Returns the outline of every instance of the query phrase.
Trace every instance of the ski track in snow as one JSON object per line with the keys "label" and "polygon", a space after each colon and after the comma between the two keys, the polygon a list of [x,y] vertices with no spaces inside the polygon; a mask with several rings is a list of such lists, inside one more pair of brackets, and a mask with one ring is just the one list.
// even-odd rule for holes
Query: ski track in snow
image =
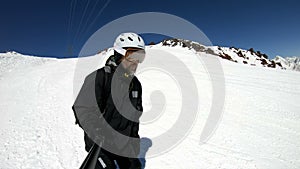
{"label": "ski track in snow", "polygon": [[[190,51],[172,48],[173,52],[184,58],[183,62],[189,65],[198,86],[199,98],[201,107],[195,123],[191,131],[182,142],[168,152],[155,157],[146,157],[146,168],[156,168],[237,169],[241,168],[254,169],[296,169],[300,167],[300,116],[299,112],[300,88],[299,72],[263,68],[237,64],[224,60],[220,60],[224,69],[226,94],[225,98],[224,113],[216,131],[208,142],[204,144],[199,143],[200,135],[209,113],[211,101],[211,79],[204,67],[195,59],[195,55]],[[50,60],[26,67],[15,67],[9,72],[2,70],[0,76],[0,104],[1,121],[0,155],[0,169],[21,169],[44,168],[62,169],[79,168],[87,153],[84,151],[83,132],[78,126],[73,124],[75,120],[71,107],[73,103],[73,80],[77,59]],[[167,117],[163,114],[160,119],[167,119],[168,121],[159,120],[153,123],[141,125],[140,132],[141,137],[151,137],[164,132],[173,124],[177,117],[176,112]],[[148,97],[157,86],[168,86],[170,82],[158,81],[160,77],[150,77],[140,75],[140,79],[144,88],[143,90],[144,107],[146,111],[151,105]],[[165,109],[171,112],[181,108],[174,97]],[[166,94],[175,97],[175,92],[170,92],[166,90]],[[208,55],[200,56],[206,59],[214,56]],[[162,50],[170,50],[171,47],[163,47]],[[152,148],[159,143],[154,142]]]}

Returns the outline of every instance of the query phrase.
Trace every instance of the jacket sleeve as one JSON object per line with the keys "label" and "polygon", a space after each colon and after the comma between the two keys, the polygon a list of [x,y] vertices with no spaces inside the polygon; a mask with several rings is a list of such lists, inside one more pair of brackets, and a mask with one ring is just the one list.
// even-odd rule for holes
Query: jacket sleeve
{"label": "jacket sleeve", "polygon": [[[79,125],[90,137],[94,137],[101,128],[102,120],[103,120],[101,112],[97,103],[96,93],[95,92],[97,71],[94,71],[85,78],[84,82],[80,91],[72,107],[76,120],[76,121]],[[101,93],[99,93],[99,96],[97,93],[97,97],[101,97]],[[99,75],[101,80],[101,76],[105,73],[103,73]],[[96,86],[101,88],[103,86]],[[100,91],[97,92],[101,92],[101,89]]]}

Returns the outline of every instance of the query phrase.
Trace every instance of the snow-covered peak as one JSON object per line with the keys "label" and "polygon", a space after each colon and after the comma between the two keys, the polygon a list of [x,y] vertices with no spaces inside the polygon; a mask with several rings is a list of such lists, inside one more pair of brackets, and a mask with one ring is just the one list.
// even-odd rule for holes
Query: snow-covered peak
{"label": "snow-covered peak", "polygon": [[286,61],[285,58],[284,58],[281,56],[277,55],[274,59],[276,61],[282,62]]}
{"label": "snow-covered peak", "polygon": [[289,62],[284,58],[281,56],[277,56],[273,59],[275,62],[282,63],[280,64],[284,67],[288,66]]}
{"label": "snow-covered peak", "polygon": [[215,56],[219,55],[216,53],[210,48],[197,42],[192,41],[188,40],[180,39],[166,39],[168,40],[164,40],[157,45],[165,46],[176,47],[180,47],[190,49],[195,51],[196,52],[203,52],[208,54],[217,55]]}
{"label": "snow-covered peak", "polygon": [[0,53],[0,55],[2,55],[6,54],[6,56],[12,56],[19,55],[19,56],[23,54],[18,53],[20,52],[12,51],[8,51],[4,53]]}
{"label": "snow-covered peak", "polygon": [[299,64],[300,62],[300,57],[294,56],[292,57],[286,57],[286,60],[290,61],[288,62]]}
{"label": "snow-covered peak", "polygon": [[281,63],[281,65],[285,68],[289,70],[293,70],[300,71],[300,57],[295,57],[297,56],[292,57],[288,57],[284,58],[280,56],[276,56],[274,59],[275,62],[280,63]]}

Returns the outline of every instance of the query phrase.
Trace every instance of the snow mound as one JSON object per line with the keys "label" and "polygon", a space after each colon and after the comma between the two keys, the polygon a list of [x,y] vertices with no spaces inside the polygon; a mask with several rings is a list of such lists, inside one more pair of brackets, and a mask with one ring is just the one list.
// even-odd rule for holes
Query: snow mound
{"label": "snow mound", "polygon": [[0,53],[0,78],[5,74],[16,70],[20,70],[25,68],[37,66],[44,64],[47,62],[56,60],[58,59],[52,58],[35,57],[33,56],[23,55],[19,53],[12,51],[10,52],[4,53]]}

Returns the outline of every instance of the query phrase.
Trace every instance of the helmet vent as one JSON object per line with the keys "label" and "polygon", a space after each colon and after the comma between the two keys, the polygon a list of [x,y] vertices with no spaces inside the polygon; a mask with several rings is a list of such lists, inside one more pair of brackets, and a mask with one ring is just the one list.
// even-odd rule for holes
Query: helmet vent
{"label": "helmet vent", "polygon": [[124,41],[124,39],[122,38],[119,39],[122,41]]}
{"label": "helmet vent", "polygon": [[138,39],[140,41],[141,41],[139,36]]}
{"label": "helmet vent", "polygon": [[134,40],[130,37],[127,38],[131,41],[132,41]]}

